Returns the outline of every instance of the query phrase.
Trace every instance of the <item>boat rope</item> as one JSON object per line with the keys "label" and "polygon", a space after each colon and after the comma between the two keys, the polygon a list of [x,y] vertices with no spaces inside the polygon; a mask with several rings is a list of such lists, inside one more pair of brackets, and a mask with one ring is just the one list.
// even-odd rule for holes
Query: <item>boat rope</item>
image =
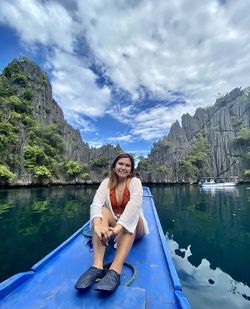
{"label": "boat rope", "polygon": [[[82,235],[86,237],[87,238],[87,242],[86,240],[85,245],[89,247],[90,251],[93,251],[92,236],[93,234],[90,228],[90,227],[89,223],[87,226],[83,228],[82,233]],[[123,265],[129,267],[132,271],[132,275],[130,279],[125,283],[125,286],[129,286],[133,283],[136,278],[136,272],[137,274],[136,268],[130,263],[126,262],[125,261]],[[112,262],[111,262],[104,264],[104,269],[109,269],[110,265],[111,267]],[[109,244],[108,249],[111,248]]]}
{"label": "boat rope", "polygon": [[[125,261],[123,265],[129,267],[132,271],[132,275],[130,279],[125,283],[125,286],[130,286],[136,278],[136,268],[130,263],[126,262]],[[110,262],[104,265],[104,269],[108,270],[112,263],[113,262]]]}
{"label": "boat rope", "polygon": [[93,236],[92,231],[90,228],[90,225],[89,224],[87,225],[83,228],[81,234],[82,232],[82,235],[88,238],[92,238],[92,234]]}

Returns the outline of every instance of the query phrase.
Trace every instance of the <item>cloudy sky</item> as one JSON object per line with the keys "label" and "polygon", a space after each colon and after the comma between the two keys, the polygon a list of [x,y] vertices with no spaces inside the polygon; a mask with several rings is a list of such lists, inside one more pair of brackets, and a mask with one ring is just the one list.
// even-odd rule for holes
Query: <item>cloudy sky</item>
{"label": "cloudy sky", "polygon": [[236,87],[246,87],[250,85],[250,1],[242,0],[209,0],[205,1],[191,0],[177,0],[173,1],[157,0],[39,0],[0,0],[0,70],[15,57],[26,55],[36,62],[48,73],[53,89],[53,96],[61,107],[69,123],[80,130],[83,140],[94,146],[99,146],[106,143],[120,144],[124,150],[134,152],[138,155],[146,155],[150,150],[152,143],[168,133],[172,123],[184,113],[193,114],[197,107],[212,105],[219,94],[224,94]]}

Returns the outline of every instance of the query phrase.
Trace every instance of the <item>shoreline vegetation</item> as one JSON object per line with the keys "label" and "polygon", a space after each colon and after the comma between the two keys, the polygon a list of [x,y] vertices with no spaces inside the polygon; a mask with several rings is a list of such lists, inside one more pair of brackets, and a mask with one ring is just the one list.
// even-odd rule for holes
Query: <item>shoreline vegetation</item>
{"label": "shoreline vegetation", "polygon": [[[82,183],[78,182],[74,183],[48,183],[46,184],[42,183],[38,184],[18,185],[4,184],[0,183],[0,189],[12,189],[33,188],[37,188],[39,187],[44,188],[48,188],[52,187],[54,188],[58,187],[58,188],[75,186],[76,187],[83,187],[81,186],[88,187],[93,187],[98,186],[101,182],[97,181],[99,182],[88,182]],[[182,186],[183,185],[198,186],[198,182],[171,182],[143,182],[143,186],[174,186],[178,185]],[[250,184],[250,181],[241,181],[237,183],[240,184]]]}
{"label": "shoreline vegetation", "polygon": [[[64,118],[63,112],[52,96],[52,88],[46,73],[36,63],[23,56],[14,60],[4,68],[0,75],[0,187],[22,187],[45,186],[85,185],[98,184],[108,175],[108,167],[115,156],[123,151],[119,145],[106,144],[99,148],[92,147],[82,140],[79,130],[75,130]],[[250,182],[250,88],[243,89],[235,88],[229,93],[218,98],[213,106],[197,109],[194,115],[184,114],[181,119],[181,124],[177,121],[171,126],[169,134],[153,144],[150,152],[147,157],[139,157],[137,170],[143,183],[154,184],[180,184],[197,183],[199,179],[209,176],[237,176],[239,182],[246,183]]]}

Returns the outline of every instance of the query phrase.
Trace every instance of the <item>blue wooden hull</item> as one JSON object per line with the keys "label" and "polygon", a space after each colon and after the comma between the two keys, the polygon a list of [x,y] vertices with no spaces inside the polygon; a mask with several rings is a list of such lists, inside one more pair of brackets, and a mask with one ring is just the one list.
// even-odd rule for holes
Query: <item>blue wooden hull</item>
{"label": "blue wooden hull", "polygon": [[[124,286],[125,282],[128,281],[132,274],[131,269],[124,266],[121,278],[121,285],[114,294],[108,295],[95,291],[92,287],[83,293],[80,293],[74,289],[75,283],[81,274],[91,265],[92,259],[92,253],[86,243],[86,237],[82,235],[82,230],[88,223],[84,227],[80,229],[61,245],[39,262],[32,267],[30,271],[15,275],[0,284],[0,309],[27,309],[31,308],[40,309],[57,309],[110,308],[114,309],[127,308],[158,308],[170,309],[191,308],[185,296],[181,290],[181,285],[171,258],[150,191],[148,188],[144,188],[143,205],[144,213],[149,225],[150,234],[140,240],[136,241],[132,248],[130,253],[126,260],[135,267],[137,272],[135,281],[128,287]],[[105,256],[105,263],[112,261],[115,249],[110,249]]]}

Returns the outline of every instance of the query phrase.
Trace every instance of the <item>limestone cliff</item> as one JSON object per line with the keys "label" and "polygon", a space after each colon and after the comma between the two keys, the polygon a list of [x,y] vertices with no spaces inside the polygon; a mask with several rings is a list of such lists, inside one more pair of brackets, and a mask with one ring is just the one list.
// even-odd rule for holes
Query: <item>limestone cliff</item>
{"label": "limestone cliff", "polygon": [[195,182],[200,178],[206,176],[238,176],[241,181],[248,180],[244,175],[245,171],[250,167],[250,151],[249,147],[250,141],[250,100],[249,89],[244,90],[237,88],[226,95],[217,99],[214,105],[206,108],[198,108],[193,117],[188,114],[184,114],[181,119],[181,125],[177,120],[171,127],[169,134],[154,144],[144,164],[139,165],[140,172],[144,181],[153,182]]}
{"label": "limestone cliff", "polygon": [[64,118],[63,112],[52,96],[52,88],[46,73],[42,71],[38,65],[25,57],[13,60],[3,71],[0,77],[0,131],[1,135],[0,144],[0,166],[9,172],[14,173],[16,177],[9,177],[9,174],[0,171],[0,182],[21,185],[28,185],[36,183],[83,183],[100,182],[103,177],[107,174],[108,165],[111,159],[121,150],[119,146],[105,145],[99,149],[91,147],[83,141],[78,130],[75,130]]}

